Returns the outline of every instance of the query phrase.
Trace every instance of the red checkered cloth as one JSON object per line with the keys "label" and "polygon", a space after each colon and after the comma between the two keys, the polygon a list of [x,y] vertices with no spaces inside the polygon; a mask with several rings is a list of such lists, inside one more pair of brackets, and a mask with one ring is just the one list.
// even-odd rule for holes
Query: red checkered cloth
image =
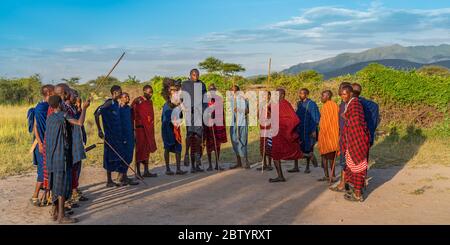
{"label": "red checkered cloth", "polygon": [[272,148],[271,143],[272,142],[268,142],[269,137],[260,137],[260,153],[262,157],[264,154],[264,148],[263,148],[265,145],[265,155],[271,157]]}
{"label": "red checkered cloth", "polygon": [[359,98],[353,98],[348,104],[344,114],[345,123],[341,139],[340,146],[341,152],[348,152],[355,165],[359,165],[365,161],[367,162],[367,158],[370,146],[369,141],[370,138],[369,133],[365,119],[364,114],[363,108],[358,99]]}
{"label": "red checkered cloth", "polygon": [[365,181],[367,173],[367,170],[357,173],[352,172],[349,168],[346,168],[345,171],[345,179],[346,183],[348,183],[355,189],[361,191],[365,186]]}
{"label": "red checkered cloth", "polygon": [[[204,141],[205,139],[207,153],[210,153],[216,150],[216,147],[219,154],[221,144],[226,143],[227,141],[227,137],[225,123],[224,117],[225,118],[224,114],[223,112],[221,116],[216,117],[216,115],[215,110],[211,115],[215,120],[222,121],[222,126],[214,125],[210,127],[204,127]],[[208,107],[210,107],[214,106],[215,102],[216,101],[212,100],[208,103]],[[213,119],[209,119],[211,120],[209,124],[210,125],[214,124],[213,123]],[[221,101],[217,104],[223,103]],[[216,145],[214,143],[214,139],[215,137],[215,141]]]}
{"label": "red checkered cloth", "polygon": [[188,139],[190,148],[190,155],[192,158],[195,157],[195,154],[199,154],[202,155],[203,149],[202,150],[201,140],[197,140],[198,136],[196,135],[190,135]]}

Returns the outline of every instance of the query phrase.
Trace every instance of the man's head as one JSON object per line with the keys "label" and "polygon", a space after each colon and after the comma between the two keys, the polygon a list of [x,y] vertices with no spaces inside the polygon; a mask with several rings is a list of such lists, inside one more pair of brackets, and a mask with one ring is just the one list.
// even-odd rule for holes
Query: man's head
{"label": "man's head", "polygon": [[200,74],[198,69],[192,69],[190,72],[190,80],[195,82],[199,80],[199,78]]}
{"label": "man's head", "polygon": [[123,92],[120,97],[120,103],[123,105],[128,105],[130,102],[130,97],[128,93],[124,92]]}
{"label": "man's head", "polygon": [[353,95],[353,89],[351,85],[345,85],[339,90],[341,91],[340,96],[342,100],[346,103],[348,103],[352,97]]}
{"label": "man's head", "polygon": [[310,92],[309,91],[307,88],[302,88],[299,92],[299,97],[301,101],[302,99],[302,101],[307,99],[309,95]]}
{"label": "man's head", "polygon": [[121,87],[117,85],[113,85],[110,90],[111,96],[112,99],[114,100],[118,100],[120,97],[122,93],[122,91]]}
{"label": "man's head", "polygon": [[285,89],[281,88],[279,88],[276,90],[279,94],[279,101],[281,101],[285,99],[285,93],[286,95]]}
{"label": "man's head", "polygon": [[41,91],[40,91],[42,96],[43,96],[47,101],[50,96],[54,95],[54,88],[56,88],[52,85],[48,84],[49,85],[45,85],[41,87]]}
{"label": "man's head", "polygon": [[55,95],[56,95],[60,96],[63,101],[65,101],[69,99],[70,98],[70,94],[69,94],[71,89],[70,88],[66,83],[61,83],[56,85],[54,91]]}
{"label": "man's head", "polygon": [[210,84],[208,88],[208,91],[216,91],[217,89],[215,85],[216,84]]}
{"label": "man's head", "polygon": [[145,85],[143,88],[144,97],[149,100],[152,98],[153,93],[153,89],[151,85]]}
{"label": "man's head", "polygon": [[357,83],[353,83],[352,85],[353,91],[353,95],[354,97],[358,97],[360,96],[362,91],[362,87],[361,85]]}
{"label": "man's head", "polygon": [[340,97],[342,89],[344,86],[351,86],[351,83],[347,82],[342,82],[339,87],[338,94]]}
{"label": "man's head", "polygon": [[326,90],[322,92],[321,97],[321,102],[324,103],[330,100],[331,100],[331,99],[333,95],[331,91],[330,90]]}
{"label": "man's head", "polygon": [[54,110],[60,109],[60,107],[62,102],[62,98],[59,96],[57,95],[53,95],[49,97],[48,102],[51,108],[56,109]]}
{"label": "man's head", "polygon": [[231,87],[231,91],[235,93],[239,91],[240,91],[240,87],[238,85],[234,85]]}

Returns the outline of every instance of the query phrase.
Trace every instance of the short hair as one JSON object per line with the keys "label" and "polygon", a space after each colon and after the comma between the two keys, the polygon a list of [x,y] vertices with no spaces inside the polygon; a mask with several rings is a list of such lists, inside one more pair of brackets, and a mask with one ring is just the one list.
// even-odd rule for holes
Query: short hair
{"label": "short hair", "polygon": [[346,91],[352,93],[353,93],[353,87],[350,85],[344,85],[341,89],[342,91]]}
{"label": "short hair", "polygon": [[323,94],[328,94],[329,98],[331,99],[333,95],[332,91],[330,90],[326,90],[321,93]]}
{"label": "short hair", "polygon": [[277,90],[275,91],[279,92],[280,96],[281,94],[285,95],[286,93],[285,89],[283,88],[277,88]]}
{"label": "short hair", "polygon": [[232,90],[234,88],[237,90],[235,91],[240,91],[240,87],[239,86],[235,84],[235,85],[232,86]]}
{"label": "short hair", "polygon": [[352,86],[354,95],[357,97],[359,97],[362,91],[362,86],[358,83],[353,83]]}
{"label": "short hair", "polygon": [[148,89],[152,89],[153,90],[152,86],[147,84],[147,86],[146,84],[143,88],[143,92],[144,91]]}
{"label": "short hair", "polygon": [[113,94],[113,93],[118,91],[122,89],[121,88],[119,85],[113,85],[110,90],[111,94]]}
{"label": "short hair", "polygon": [[306,93],[308,96],[310,93],[310,92],[307,88],[303,88],[299,91],[302,91]]}
{"label": "short hair", "polygon": [[125,92],[124,91],[121,95],[121,97],[127,96],[130,97],[129,93]]}
{"label": "short hair", "polygon": [[209,85],[208,90],[213,91],[217,90],[217,89],[214,83],[213,83]]}
{"label": "short hair", "polygon": [[59,87],[63,88],[65,93],[68,93],[70,90],[70,86],[68,84],[64,83],[60,83],[56,85],[55,88],[58,87]]}
{"label": "short hair", "polygon": [[57,95],[53,95],[49,97],[48,104],[49,104],[51,108],[56,109],[61,105],[62,101],[61,97]]}
{"label": "short hair", "polygon": [[190,74],[191,75],[195,72],[198,74],[200,74],[199,70],[195,68],[193,69],[191,69]]}
{"label": "short hair", "polygon": [[48,85],[45,85],[41,87],[41,91],[40,91],[42,96],[47,96],[50,91],[53,91],[55,86],[50,84],[46,84]]}
{"label": "short hair", "polygon": [[344,86],[351,86],[351,83],[349,82],[342,82],[339,86],[340,91]]}

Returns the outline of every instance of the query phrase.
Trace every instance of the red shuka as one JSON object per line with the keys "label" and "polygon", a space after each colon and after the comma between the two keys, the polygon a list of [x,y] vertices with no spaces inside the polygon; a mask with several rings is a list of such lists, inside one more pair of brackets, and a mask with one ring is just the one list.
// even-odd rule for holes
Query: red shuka
{"label": "red shuka", "polygon": [[272,156],[273,160],[295,160],[300,159],[304,156],[300,149],[300,138],[296,130],[297,127],[300,122],[300,120],[297,116],[291,104],[286,100],[284,99],[279,102],[279,118],[274,118],[276,114],[274,116],[274,108],[271,109],[272,113],[272,122],[271,125],[275,125],[276,121],[275,123],[273,120],[278,120],[279,127],[278,134],[274,135],[272,141]]}
{"label": "red shuka", "polygon": [[147,161],[149,158],[149,154],[156,152],[157,148],[156,146],[154,126],[154,116],[153,103],[151,100],[147,100],[144,96],[140,96],[133,101],[132,106],[132,112],[133,122],[135,130],[136,144],[136,162]]}

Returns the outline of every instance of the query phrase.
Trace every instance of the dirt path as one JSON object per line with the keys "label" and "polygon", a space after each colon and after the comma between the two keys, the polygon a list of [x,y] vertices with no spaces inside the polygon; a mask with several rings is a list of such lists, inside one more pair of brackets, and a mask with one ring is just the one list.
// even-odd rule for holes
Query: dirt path
{"label": "dirt path", "polygon": [[[426,168],[412,168],[408,167],[370,170],[371,181],[367,200],[363,203],[350,203],[342,198],[342,194],[330,192],[325,184],[315,181],[323,174],[320,168],[313,169],[312,174],[287,174],[288,183],[271,184],[267,181],[269,177],[274,176],[274,172],[261,174],[255,170],[230,170],[219,173],[190,174],[182,177],[171,177],[162,175],[162,169],[158,169],[161,177],[146,180],[148,185],[110,189],[104,188],[104,171],[99,168],[84,168],[82,178],[83,190],[90,200],[74,211],[80,220],[80,224],[450,224],[450,167],[433,166]],[[30,205],[28,200],[33,190],[35,175],[30,174],[0,179],[0,224],[52,224],[49,218],[49,208],[37,208]],[[289,164],[283,166],[288,169]]]}

